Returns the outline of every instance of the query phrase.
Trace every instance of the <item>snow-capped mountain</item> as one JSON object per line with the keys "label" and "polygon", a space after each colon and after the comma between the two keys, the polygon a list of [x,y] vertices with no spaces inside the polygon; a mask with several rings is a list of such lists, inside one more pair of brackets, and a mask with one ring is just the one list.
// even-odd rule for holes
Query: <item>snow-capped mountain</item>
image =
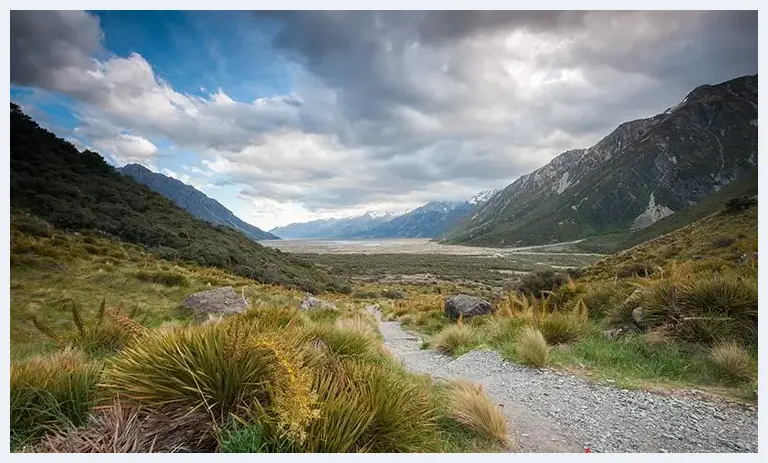
{"label": "snow-capped mountain", "polygon": [[481,204],[487,201],[492,197],[497,194],[500,190],[495,188],[489,189],[483,190],[478,193],[468,200],[469,204],[476,205]]}

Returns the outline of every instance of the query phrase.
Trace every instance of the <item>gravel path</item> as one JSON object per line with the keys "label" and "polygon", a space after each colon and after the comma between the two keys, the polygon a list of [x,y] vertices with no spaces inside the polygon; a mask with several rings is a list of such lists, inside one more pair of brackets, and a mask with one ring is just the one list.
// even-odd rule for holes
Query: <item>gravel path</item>
{"label": "gravel path", "polygon": [[454,360],[433,350],[421,350],[419,337],[402,329],[400,323],[382,321],[380,311],[368,309],[377,318],[386,348],[410,370],[443,379],[467,379],[483,385],[489,397],[501,407],[509,421],[511,433],[520,452],[582,452],[586,446],[594,452],[757,452],[757,409],[721,401],[712,401],[685,396],[675,396],[643,391],[625,390],[589,382],[576,376],[547,369],[541,370],[523,367],[503,360],[496,351],[472,351]]}

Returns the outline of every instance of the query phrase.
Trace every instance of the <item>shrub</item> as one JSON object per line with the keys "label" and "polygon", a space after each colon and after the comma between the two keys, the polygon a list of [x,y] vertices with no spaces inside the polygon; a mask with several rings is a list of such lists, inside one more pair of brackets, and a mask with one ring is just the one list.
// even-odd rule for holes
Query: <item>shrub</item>
{"label": "shrub", "polygon": [[444,353],[451,355],[457,354],[463,350],[467,350],[475,345],[475,338],[474,331],[470,327],[459,325],[449,325],[430,339],[430,345],[434,348]]}
{"label": "shrub", "polygon": [[315,325],[306,329],[303,338],[310,343],[314,343],[321,342],[325,348],[337,358],[356,358],[364,360],[371,360],[376,359],[379,355],[377,347],[378,341],[371,336],[368,332],[326,325]]}
{"label": "shrub", "polygon": [[25,214],[17,214],[12,221],[12,227],[27,235],[37,237],[50,237],[53,232],[53,227],[47,222],[37,217]]}
{"label": "shrub", "polygon": [[374,413],[372,420],[358,440],[358,449],[378,453],[409,452],[428,452],[434,449],[437,414],[436,409],[431,399],[429,382],[418,381],[411,375],[404,374],[396,365],[385,363],[375,364],[355,362],[347,365],[346,373],[355,389],[360,391]]}
{"label": "shrub", "polygon": [[735,277],[721,277],[714,279],[698,279],[680,287],[678,304],[683,314],[680,325],[681,334],[687,339],[704,342],[712,342],[720,340],[744,340],[750,342],[757,340],[758,300],[757,282]]}
{"label": "shrub", "polygon": [[352,331],[362,333],[368,336],[376,336],[378,333],[374,322],[373,324],[364,314],[357,314],[353,316],[337,319],[335,325],[337,329]]}
{"label": "shrub", "polygon": [[585,329],[585,320],[574,314],[567,312],[555,312],[544,318],[539,325],[539,327],[547,343],[552,344],[557,344],[568,343],[577,340],[582,337]]}
{"label": "shrub", "polygon": [[467,381],[456,381],[451,383],[448,395],[448,413],[450,417],[477,434],[496,441],[504,445],[510,444],[508,427],[506,417],[486,396],[481,386]]}
{"label": "shrub", "polygon": [[243,423],[237,420],[232,420],[220,430],[219,439],[219,449],[221,453],[258,453],[262,451],[264,447],[264,430],[260,423]]}
{"label": "shrub", "polygon": [[11,366],[10,377],[10,427],[12,448],[17,448],[40,437],[47,432],[72,426],[78,426],[86,422],[92,407],[101,370],[99,366],[88,363],[81,351],[69,348],[51,354],[34,357],[26,363]]}
{"label": "shrub", "polygon": [[620,305],[634,292],[635,288],[631,285],[624,282],[616,282],[618,283],[601,284],[595,283],[590,285],[580,296],[587,307],[590,319],[600,319],[611,313],[614,308]]}
{"label": "shrub", "polygon": [[151,272],[143,271],[135,272],[135,278],[140,281],[153,283],[171,287],[185,287],[189,285],[188,279],[183,275],[167,271],[157,271]]}
{"label": "shrub", "polygon": [[125,407],[118,400],[106,408],[97,410],[93,419],[86,426],[48,436],[38,445],[33,448],[34,452],[63,453],[131,453],[212,452],[216,450],[217,444],[210,416],[204,413],[166,407],[154,410],[144,410],[134,407]]}
{"label": "shrub", "polygon": [[714,248],[721,248],[728,247],[735,243],[736,239],[729,237],[725,237],[715,240],[712,244]]}
{"label": "shrub", "polygon": [[305,426],[314,417],[313,398],[310,389],[310,377],[304,363],[304,350],[298,337],[289,329],[278,334],[269,332],[260,333],[245,322],[230,323],[177,329],[149,337],[127,348],[110,361],[102,386],[110,392],[131,401],[144,403],[150,406],[177,406],[200,410],[223,422],[232,414],[250,414],[256,405],[263,411],[257,418],[263,423],[269,419],[277,432],[300,440]]}
{"label": "shrub", "polygon": [[548,362],[549,354],[549,348],[542,332],[535,328],[529,327],[525,327],[519,334],[515,345],[517,353],[520,357],[523,363],[532,366],[543,366]]}
{"label": "shrub", "polygon": [[656,265],[652,263],[644,262],[631,262],[618,268],[616,275],[621,278],[636,276],[642,276],[647,277],[653,275],[656,269]]}
{"label": "shrub", "polygon": [[528,294],[539,296],[542,291],[553,291],[568,281],[568,275],[549,270],[530,273],[522,277],[520,282],[516,285],[516,290]]}
{"label": "shrub", "polygon": [[317,308],[319,309],[310,310],[305,313],[307,317],[314,322],[319,323],[332,323],[336,321],[340,315],[340,311],[335,308]]}
{"label": "shrub", "polygon": [[757,204],[757,200],[748,196],[744,196],[730,199],[726,204],[724,209],[726,213],[734,213],[744,211]]}
{"label": "shrub", "polygon": [[387,289],[383,291],[382,290],[381,296],[386,298],[389,299],[403,299],[406,297],[404,292],[402,290],[394,289]]}
{"label": "shrub", "polygon": [[735,342],[723,342],[713,347],[710,352],[709,358],[711,362],[720,373],[732,380],[740,380],[749,379],[750,375],[749,369],[750,361],[750,357],[746,350]]}
{"label": "shrub", "polygon": [[138,337],[146,333],[146,329],[129,315],[122,313],[123,304],[113,309],[105,309],[105,299],[100,305],[94,319],[87,324],[83,319],[79,308],[75,301],[65,301],[63,309],[68,309],[72,314],[73,321],[76,329],[73,333],[59,334],[55,333],[49,326],[39,319],[34,308],[30,309],[30,317],[33,324],[39,331],[54,341],[61,347],[71,346],[76,347],[92,357],[98,357],[116,352]]}

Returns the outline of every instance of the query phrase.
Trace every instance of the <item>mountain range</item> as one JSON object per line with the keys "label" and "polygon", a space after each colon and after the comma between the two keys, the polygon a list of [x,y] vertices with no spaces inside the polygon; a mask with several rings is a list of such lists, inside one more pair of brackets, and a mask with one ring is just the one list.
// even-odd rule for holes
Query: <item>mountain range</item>
{"label": "mountain range", "polygon": [[479,206],[440,238],[444,243],[486,246],[511,246],[543,244],[573,240],[589,236],[644,228],[672,214],[695,204],[757,168],[757,75],[741,77],[715,85],[703,85],[691,91],[682,102],[655,116],[623,123],[592,147],[566,151],[541,168],[521,177]]}
{"label": "mountain range", "polygon": [[120,173],[128,176],[170,199],[180,207],[196,217],[210,223],[226,226],[239,231],[255,240],[271,240],[280,238],[245,222],[237,217],[228,209],[216,200],[209,197],[195,188],[176,179],[159,173],[154,172],[139,164],[128,164],[123,167],[115,169]]}
{"label": "mountain range", "polygon": [[301,223],[296,223],[272,229],[270,232],[283,238],[304,239],[352,239],[375,238],[434,238],[445,232],[455,225],[479,204],[496,194],[498,190],[485,190],[466,201],[440,201],[430,202],[419,207],[399,214],[367,212],[363,215],[347,218],[333,218]]}

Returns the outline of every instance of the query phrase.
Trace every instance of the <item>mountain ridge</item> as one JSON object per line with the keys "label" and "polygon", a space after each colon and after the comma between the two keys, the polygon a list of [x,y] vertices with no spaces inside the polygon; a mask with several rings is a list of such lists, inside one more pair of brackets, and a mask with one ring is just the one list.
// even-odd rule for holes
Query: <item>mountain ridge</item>
{"label": "mountain ridge", "polygon": [[757,75],[741,77],[717,84],[696,87],[678,104],[655,116],[624,122],[590,148],[568,150],[540,168],[518,178],[440,238],[444,243],[489,246],[531,245],[578,239],[591,235],[644,227],[703,199],[743,175],[757,164]]}
{"label": "mountain ridge", "polygon": [[216,200],[206,195],[194,187],[179,180],[151,170],[139,164],[132,163],[115,169],[120,173],[128,176],[170,199],[180,207],[196,217],[211,223],[230,227],[243,233],[254,240],[271,240],[280,238],[246,222],[234,215],[231,211]]}

